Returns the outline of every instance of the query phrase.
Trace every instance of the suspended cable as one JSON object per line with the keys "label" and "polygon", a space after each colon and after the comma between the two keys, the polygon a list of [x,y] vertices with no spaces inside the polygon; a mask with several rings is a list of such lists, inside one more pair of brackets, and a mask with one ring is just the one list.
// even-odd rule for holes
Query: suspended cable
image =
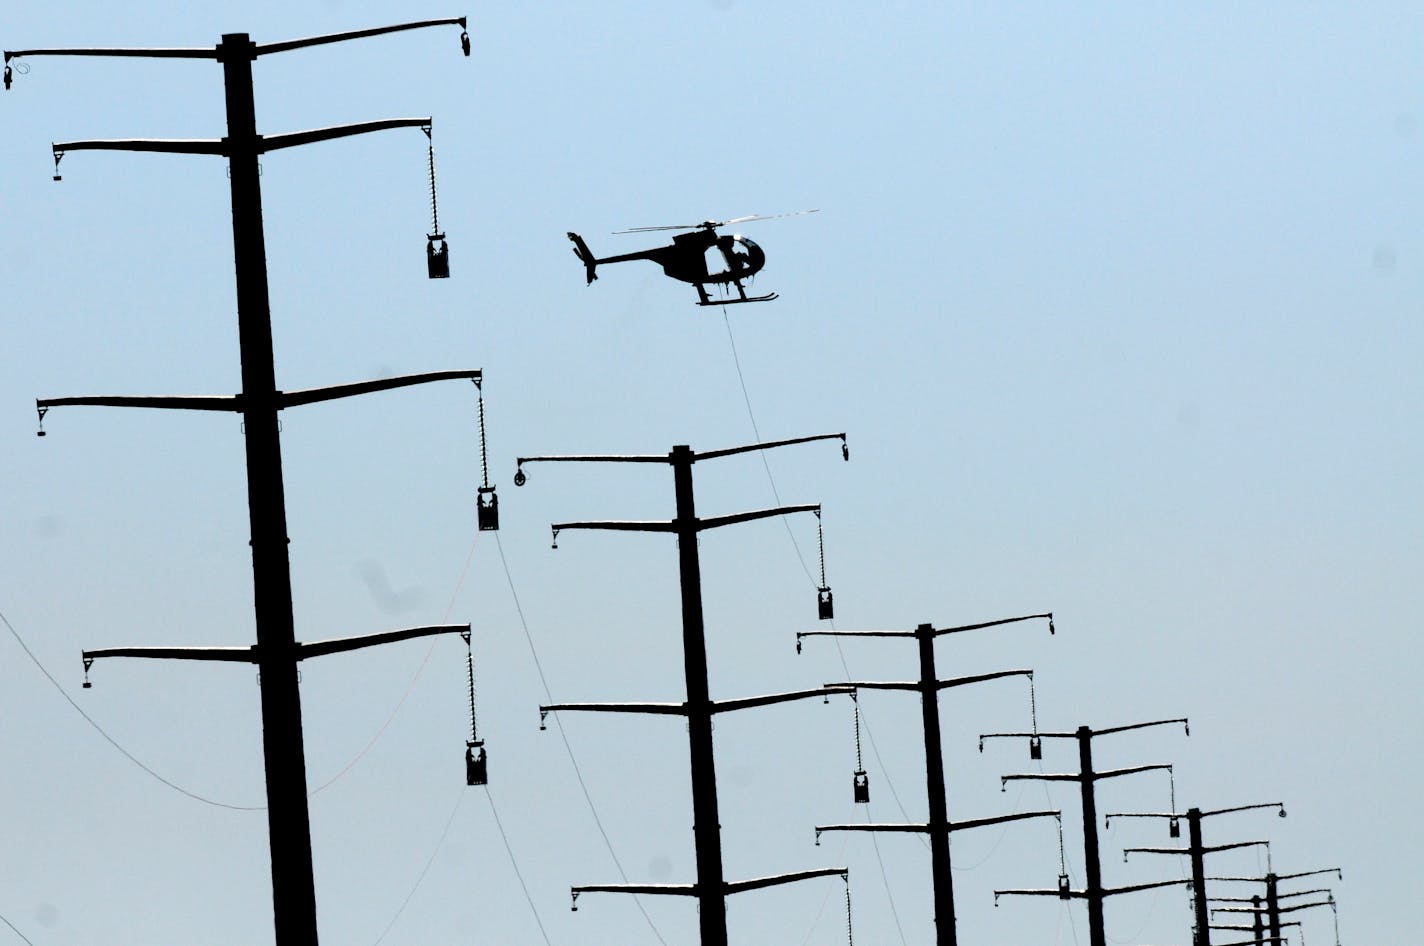
{"label": "suspended cable", "polygon": [[22,940],[30,946],[35,946],[17,927],[2,915],[0,915],[0,922],[2,922],[18,936]]}
{"label": "suspended cable", "polygon": [[500,819],[491,794],[486,790],[486,797],[489,803],[492,815],[521,888],[545,943],[550,945],[550,941],[527,885],[518,866],[506,832]]}
{"label": "suspended cable", "polygon": [[379,946],[394,926],[421,885],[445,840],[462,803],[465,792],[461,791],[445,822],[440,835],[430,855],[411,888],[391,919],[372,945]]}
{"label": "suspended cable", "polygon": [[[555,714],[554,723],[559,734],[596,827],[623,882],[628,883],[628,877],[617,855],[595,806],[560,718],[559,714]],[[496,543],[516,611],[548,704],[553,702],[553,697],[526,619],[498,533],[495,534]],[[658,942],[666,946],[666,942],[661,935],[644,906],[641,897],[634,895],[633,900]]]}
{"label": "suspended cable", "polygon": [[0,619],[30,659],[56,690],[69,704],[99,735],[128,760],[152,777],[173,790],[193,800],[216,807],[239,811],[263,811],[266,806],[248,806],[225,803],[189,790],[168,779],[141,761],[117,741],[76,702],[69,695],[58,681],[39,660],[5,615],[0,611]]}
{"label": "suspended cable", "polygon": [[[309,792],[309,797],[313,797],[328,788],[347,774],[365,757],[385,733],[411,694],[433,655],[437,642],[432,639],[421,662],[413,674],[403,694],[390,711],[385,720],[356,755],[332,776]],[[478,541],[479,534],[477,530],[440,623],[447,621],[468,575]]]}

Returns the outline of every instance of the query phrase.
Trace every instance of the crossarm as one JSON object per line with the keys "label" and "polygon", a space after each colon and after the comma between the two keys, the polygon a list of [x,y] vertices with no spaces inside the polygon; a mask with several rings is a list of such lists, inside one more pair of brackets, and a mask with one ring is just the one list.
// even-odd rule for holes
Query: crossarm
{"label": "crossarm", "polygon": [[177,647],[155,646],[137,646],[98,649],[81,651],[86,668],[95,660],[102,658],[121,657],[160,659],[178,659],[256,663],[258,659],[256,646]]}
{"label": "crossarm", "polygon": [[937,681],[936,688],[940,690],[1013,676],[1027,676],[1032,678],[1034,671],[1030,669],[1017,669],[969,676]]}
{"label": "crossarm", "polygon": [[59,48],[4,51],[4,59],[7,63],[13,58],[36,56],[120,57],[212,59],[216,61],[217,55],[216,49],[212,47],[204,48]]}
{"label": "crossarm", "polygon": [[420,117],[386,119],[259,137],[257,153],[264,153],[286,148],[395,128],[414,127],[428,128],[432,122],[430,116]]}
{"label": "crossarm", "polygon": [[306,643],[297,642],[297,660],[356,650],[371,646],[442,634],[457,633],[468,635],[472,629],[469,623],[414,627],[354,637],[331,639]]}
{"label": "crossarm", "polygon": [[697,531],[703,531],[728,525],[801,512],[819,512],[821,508],[820,504],[803,504],[765,509],[707,518],[700,518],[697,522]]}
{"label": "crossarm", "polygon": [[428,20],[311,37],[257,45],[254,54],[258,56],[308,47],[428,27],[448,25],[457,25],[464,29],[468,23],[465,17]]}
{"label": "crossarm", "polygon": [[[1262,840],[1249,841],[1210,846],[1203,846],[1200,850],[1204,853],[1212,853],[1254,846],[1270,845],[1268,841]],[[1192,854],[1192,848],[1182,847],[1180,848],[1130,848],[1124,849],[1124,859],[1130,853]]]}
{"label": "crossarm", "polygon": [[1061,812],[1056,810],[1043,810],[977,819],[950,823],[948,827],[950,831],[964,830],[1020,820],[1051,817],[1061,820]]}
{"label": "crossarm", "polygon": [[821,688],[717,701],[712,701],[712,713],[720,713],[833,694],[853,693],[854,687],[829,685]]}
{"label": "crossarm", "polygon": [[551,527],[556,539],[559,532],[566,530],[596,530],[658,532],[675,532],[675,522],[663,520],[647,521],[623,520],[610,520],[608,521],[592,521],[555,523]]}
{"label": "crossarm", "polygon": [[844,867],[832,867],[807,870],[726,883],[724,885],[726,893],[733,894],[824,876],[847,876],[848,870]]}
{"label": "crossarm", "polygon": [[482,371],[478,369],[457,369],[377,379],[332,386],[281,393],[279,399],[281,407],[293,407],[330,400],[377,392],[442,380],[466,379],[478,382],[482,379]]}
{"label": "crossarm", "polygon": [[934,630],[935,636],[986,628],[1036,619],[1048,619],[1050,634],[1054,633],[1053,616],[1052,612],[1034,614],[939,629]]}
{"label": "crossarm", "polygon": [[51,407],[66,406],[98,406],[239,412],[243,410],[243,399],[239,396],[192,396],[95,395],[36,399],[36,408],[45,412]]}
{"label": "crossarm", "polygon": [[218,155],[228,154],[228,145],[226,139],[106,139],[65,142],[52,144],[52,149],[57,157],[71,151],[98,150]]}
{"label": "crossarm", "polygon": [[687,703],[652,703],[566,703],[541,705],[539,709],[541,721],[551,712],[571,711],[617,713],[637,713],[661,715],[688,715]]}
{"label": "crossarm", "polygon": [[1129,893],[1169,886],[1191,885],[1193,881],[1189,878],[1175,880],[1163,881],[1112,888],[1104,888],[1103,892],[1104,896]]}
{"label": "crossarm", "polygon": [[837,439],[846,444],[846,433],[837,433],[808,436],[741,446],[699,453],[695,454],[694,461],[713,459],[748,452],[772,449],[780,447],[824,440]]}

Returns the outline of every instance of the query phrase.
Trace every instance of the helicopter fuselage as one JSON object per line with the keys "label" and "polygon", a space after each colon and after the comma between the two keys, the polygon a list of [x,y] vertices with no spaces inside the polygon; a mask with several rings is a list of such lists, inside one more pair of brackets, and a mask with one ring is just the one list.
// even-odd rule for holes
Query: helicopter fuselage
{"label": "helicopter fuselage", "polygon": [[[760,271],[766,264],[766,253],[752,240],[739,234],[720,235],[711,229],[698,229],[675,235],[671,244],[631,253],[595,258],[581,238],[572,232],[567,235],[575,245],[575,253],[585,264],[588,283],[597,278],[595,271],[597,265],[637,260],[649,260],[659,265],[667,276],[694,285],[698,291],[700,305],[716,304],[706,291],[707,285],[726,285],[735,287],[740,298],[725,301],[764,301],[776,296],[748,297],[742,282]],[[726,268],[718,271],[709,270],[707,253],[714,248],[720,252]]]}

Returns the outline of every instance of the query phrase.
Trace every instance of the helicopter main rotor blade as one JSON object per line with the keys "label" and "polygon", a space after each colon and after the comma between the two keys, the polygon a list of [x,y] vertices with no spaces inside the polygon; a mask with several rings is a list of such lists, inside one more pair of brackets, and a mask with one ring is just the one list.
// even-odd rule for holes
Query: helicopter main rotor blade
{"label": "helicopter main rotor blade", "polygon": [[[694,230],[707,226],[707,222],[689,225],[675,225],[643,227],[627,229],[620,231],[613,231],[614,235],[645,232],[680,230]],[[718,224],[712,224],[713,227]]]}
{"label": "helicopter main rotor blade", "polygon": [[792,212],[783,213],[771,215],[752,215],[735,218],[717,223],[716,226],[725,226],[745,222],[766,220],[810,214],[819,212],[819,209],[809,209]]}
{"label": "helicopter main rotor blade", "polygon": [[633,228],[620,231],[613,231],[615,235],[634,233],[677,230],[713,229],[721,227],[746,222],[768,220],[809,214],[819,212],[818,208],[770,215],[748,215],[721,221],[706,220],[696,224],[659,226]]}

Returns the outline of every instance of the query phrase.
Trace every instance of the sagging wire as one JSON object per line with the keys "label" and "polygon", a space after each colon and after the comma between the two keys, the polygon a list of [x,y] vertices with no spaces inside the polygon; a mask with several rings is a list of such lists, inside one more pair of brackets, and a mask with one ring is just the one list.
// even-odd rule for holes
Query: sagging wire
{"label": "sagging wire", "polygon": [[[555,714],[555,723],[579,785],[596,827],[623,882],[628,883],[628,877],[618,857],[594,803],[559,715]],[[516,611],[548,704],[555,702],[535,646],[521,602],[498,533],[496,533],[496,543]],[[642,902],[642,898],[635,895],[632,898],[658,942],[668,946]]]}
{"label": "sagging wire", "polygon": [[114,738],[78,704],[40,661],[5,615],[0,611],[0,619],[33,663],[62,697],[98,734],[128,760],[153,778],[182,795],[199,802],[215,807],[238,811],[265,811],[265,806],[253,806],[237,805],[219,801],[189,790],[165,777],[141,761]]}

